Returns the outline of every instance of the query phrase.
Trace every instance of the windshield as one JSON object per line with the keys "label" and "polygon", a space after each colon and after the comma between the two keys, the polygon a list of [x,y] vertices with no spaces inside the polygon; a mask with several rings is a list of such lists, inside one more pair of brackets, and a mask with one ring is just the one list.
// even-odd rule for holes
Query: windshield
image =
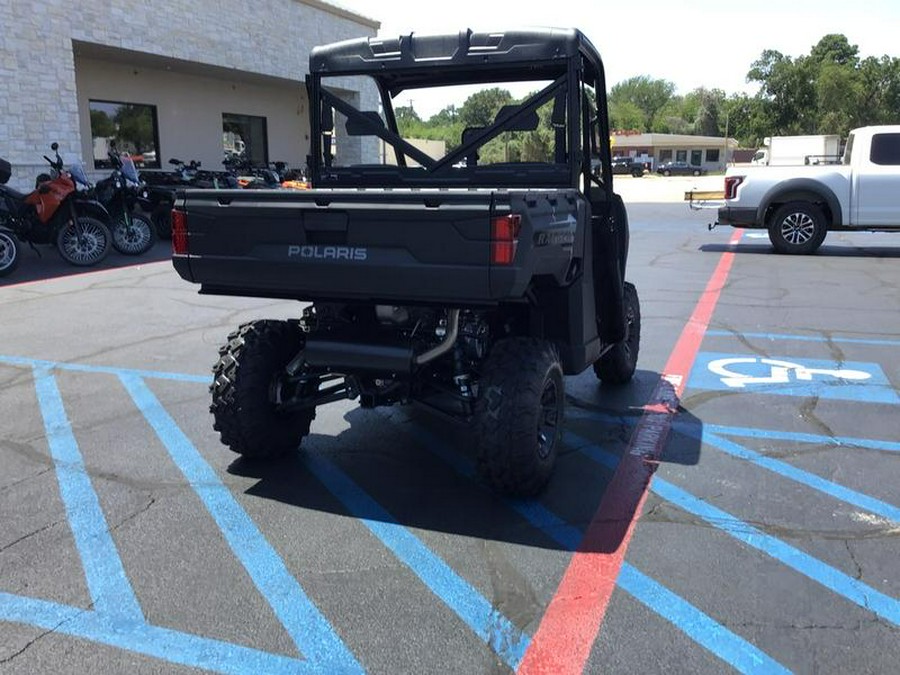
{"label": "windshield", "polygon": [[129,181],[136,184],[139,183],[138,174],[133,160],[129,157],[122,157],[122,163],[121,172],[124,177]]}
{"label": "windshield", "polygon": [[69,168],[69,172],[75,182],[86,186],[90,184],[85,172],[83,163],[80,161],[76,161],[71,164]]}

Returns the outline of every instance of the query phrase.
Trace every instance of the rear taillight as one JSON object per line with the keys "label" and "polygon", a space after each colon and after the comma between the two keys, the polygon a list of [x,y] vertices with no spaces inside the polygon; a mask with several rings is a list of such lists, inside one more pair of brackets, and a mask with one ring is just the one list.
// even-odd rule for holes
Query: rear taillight
{"label": "rear taillight", "polygon": [[173,209],[171,213],[171,222],[172,244],[173,254],[178,255],[188,255],[188,239],[187,220],[186,213],[177,209]]}
{"label": "rear taillight", "polygon": [[727,176],[725,179],[725,200],[735,199],[738,188],[744,180],[744,176]]}
{"label": "rear taillight", "polygon": [[511,265],[514,261],[521,224],[521,218],[517,213],[496,217],[491,220],[492,233],[491,252],[491,263],[497,265]]}

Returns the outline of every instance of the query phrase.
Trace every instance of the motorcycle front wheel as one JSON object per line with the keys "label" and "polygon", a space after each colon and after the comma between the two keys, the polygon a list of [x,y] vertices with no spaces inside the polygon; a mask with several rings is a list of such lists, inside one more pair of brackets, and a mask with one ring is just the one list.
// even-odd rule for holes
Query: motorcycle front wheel
{"label": "motorcycle front wheel", "polygon": [[111,234],[106,225],[97,219],[85,216],[80,216],[73,222],[71,221],[61,228],[57,236],[57,248],[62,258],[71,264],[77,266],[93,266],[102,261],[108,254],[111,243]]}
{"label": "motorcycle front wheel", "polygon": [[19,243],[14,233],[4,228],[0,228],[0,278],[10,274],[15,270],[19,263]]}
{"label": "motorcycle front wheel", "polygon": [[120,214],[114,218],[112,225],[112,246],[122,254],[135,256],[143,254],[152,248],[157,239],[155,227],[148,219],[140,215],[132,214],[126,219],[125,214]]}

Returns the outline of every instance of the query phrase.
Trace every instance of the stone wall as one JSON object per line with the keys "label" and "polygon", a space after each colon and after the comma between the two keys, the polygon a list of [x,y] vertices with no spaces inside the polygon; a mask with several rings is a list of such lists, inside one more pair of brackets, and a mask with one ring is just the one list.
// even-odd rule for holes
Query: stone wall
{"label": "stone wall", "polygon": [[316,0],[154,0],[150,2],[132,2],[128,0],[43,0],[39,5],[19,0],[0,0],[0,104],[0,154],[11,162],[14,168],[13,184],[23,189],[33,182],[34,175],[45,166],[40,159],[54,140],[63,148],[82,149],[73,42],[144,53],[184,63],[197,63],[231,70],[236,76],[246,73],[302,82],[307,72],[309,49],[318,44],[376,34],[378,22]]}

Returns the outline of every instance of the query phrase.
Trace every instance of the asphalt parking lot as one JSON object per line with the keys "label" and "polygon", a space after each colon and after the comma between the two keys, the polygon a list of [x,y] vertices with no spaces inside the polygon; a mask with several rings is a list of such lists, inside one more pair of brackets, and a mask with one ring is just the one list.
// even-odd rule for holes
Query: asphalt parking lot
{"label": "asphalt parking lot", "polygon": [[[617,179],[628,206],[632,232],[629,278],[640,292],[643,328],[637,378],[626,388],[601,387],[591,371],[569,378],[565,446],[551,487],[536,501],[497,498],[475,479],[469,431],[411,407],[365,411],[348,402],[321,408],[300,454],[271,464],[246,463],[218,442],[208,411],[209,370],[227,333],[243,320],[298,316],[297,303],[201,296],[171,270],[164,241],[141,263],[75,275],[56,261],[26,255],[16,275],[0,284],[0,464],[0,670],[11,673],[143,673],[176,672],[277,673],[720,672],[894,673],[900,654],[900,238],[886,234],[830,234],[816,256],[775,256],[764,233],[705,228],[715,213],[690,211],[680,195],[717,179]],[[660,443],[658,461],[638,452],[647,440]]]}

